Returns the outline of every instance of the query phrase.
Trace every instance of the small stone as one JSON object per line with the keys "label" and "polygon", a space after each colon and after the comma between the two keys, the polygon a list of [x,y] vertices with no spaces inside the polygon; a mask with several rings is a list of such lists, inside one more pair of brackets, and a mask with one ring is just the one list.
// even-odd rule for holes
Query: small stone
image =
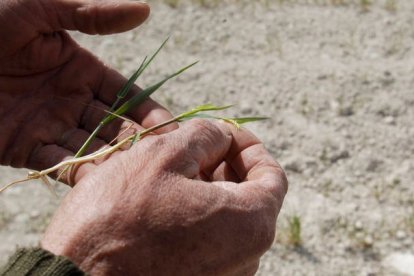
{"label": "small stone", "polygon": [[384,118],[384,121],[386,124],[393,125],[395,124],[395,118],[392,116],[388,116]]}
{"label": "small stone", "polygon": [[370,235],[369,235],[365,237],[364,241],[365,245],[370,246],[372,246],[374,242],[373,237]]}
{"label": "small stone", "polygon": [[346,159],[350,157],[350,155],[348,151],[347,150],[343,150],[341,151],[340,151],[332,155],[330,159],[331,163],[335,163],[340,160],[342,159]]}
{"label": "small stone", "polygon": [[400,230],[396,232],[396,238],[400,240],[404,240],[407,236],[405,232],[401,230]]}
{"label": "small stone", "polygon": [[354,113],[353,107],[351,106],[347,106],[339,108],[338,113],[339,116],[346,117],[352,116]]}
{"label": "small stone", "polygon": [[322,74],[318,76],[317,79],[318,80],[326,80],[328,77],[328,75],[324,74]]}
{"label": "small stone", "polygon": [[35,211],[30,212],[30,217],[32,218],[36,218],[40,216],[40,212],[37,210],[33,210]]}
{"label": "small stone", "polygon": [[359,231],[363,229],[363,225],[361,221],[356,221],[354,226],[356,231],[357,229]]}
{"label": "small stone", "polygon": [[252,112],[252,108],[247,106],[241,108],[241,113],[245,115],[247,114],[251,114]]}
{"label": "small stone", "polygon": [[374,172],[378,170],[377,169],[381,166],[383,162],[379,160],[375,159],[371,159],[371,161],[370,159],[367,165],[366,170],[366,171],[370,172]]}
{"label": "small stone", "polygon": [[302,171],[302,170],[301,166],[297,160],[289,160],[289,162],[287,162],[284,166],[284,167],[286,170],[298,173],[301,173]]}

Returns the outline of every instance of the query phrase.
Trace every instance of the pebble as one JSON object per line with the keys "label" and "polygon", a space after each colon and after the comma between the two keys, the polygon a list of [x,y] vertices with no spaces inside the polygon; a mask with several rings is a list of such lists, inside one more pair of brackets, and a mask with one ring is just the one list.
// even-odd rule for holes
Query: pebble
{"label": "pebble", "polygon": [[240,104],[240,109],[241,113],[245,115],[250,114],[251,114],[253,110],[251,104],[251,102],[247,102],[245,101]]}
{"label": "pebble", "polygon": [[40,216],[40,212],[37,210],[35,210],[31,212],[30,215],[31,218],[36,218]]}
{"label": "pebble", "polygon": [[361,221],[356,221],[354,226],[356,231],[357,229],[359,231],[363,229],[363,225]]}
{"label": "pebble", "polygon": [[401,230],[400,230],[396,232],[396,238],[400,240],[404,240],[406,237],[407,236],[405,232]]}
{"label": "pebble", "polygon": [[394,125],[395,123],[395,118],[392,116],[388,116],[384,118],[384,122],[387,124]]}
{"label": "pebble", "polygon": [[370,235],[369,235],[365,237],[364,242],[366,245],[371,246],[373,245],[374,241],[373,237]]}

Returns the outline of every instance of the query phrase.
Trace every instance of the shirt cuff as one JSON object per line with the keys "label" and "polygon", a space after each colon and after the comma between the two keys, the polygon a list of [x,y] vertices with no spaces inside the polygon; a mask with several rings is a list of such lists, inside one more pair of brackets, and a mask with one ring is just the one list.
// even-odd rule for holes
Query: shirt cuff
{"label": "shirt cuff", "polygon": [[57,256],[46,250],[39,248],[33,248],[29,249],[23,248],[17,250],[0,272],[0,275],[4,276],[27,275],[34,275],[32,276],[42,275],[46,276],[53,275],[60,275],[64,276],[71,275],[71,276],[86,275],[73,263],[68,258],[61,256]]}

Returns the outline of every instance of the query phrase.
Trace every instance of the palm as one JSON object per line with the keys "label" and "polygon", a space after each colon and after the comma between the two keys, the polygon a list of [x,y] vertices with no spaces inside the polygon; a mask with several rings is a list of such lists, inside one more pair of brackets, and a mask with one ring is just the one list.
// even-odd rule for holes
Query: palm
{"label": "palm", "polygon": [[[72,1],[55,0],[53,9],[62,8],[62,14],[54,15],[59,19],[54,19],[52,11],[41,4],[43,0],[29,1],[23,5],[13,0],[5,0],[4,6],[0,6],[0,36],[8,39],[0,45],[0,122],[2,126],[0,141],[0,163],[4,165],[42,169],[50,166],[75,153],[105,114],[104,112],[115,98],[117,90],[123,85],[125,79],[102,63],[90,53],[77,45],[62,28],[72,29],[77,28],[88,33],[107,33],[124,30],[141,23],[143,19],[128,25],[122,22],[112,30],[101,29],[99,22],[94,24],[86,22],[83,27],[65,21],[65,5]],[[130,114],[133,119],[145,126],[152,124],[169,117],[169,113],[154,102],[148,100],[140,109]],[[119,123],[104,129],[92,147],[99,147],[113,139],[118,133],[120,125]],[[107,16],[117,17],[106,10]],[[37,18],[42,15],[46,15],[41,21]],[[139,88],[135,87],[133,93],[137,93]],[[31,13],[26,17],[29,6]],[[149,113],[157,108],[158,112]],[[88,15],[83,14],[83,21]],[[64,26],[53,26],[60,23]],[[20,33],[15,33],[16,28]]]}

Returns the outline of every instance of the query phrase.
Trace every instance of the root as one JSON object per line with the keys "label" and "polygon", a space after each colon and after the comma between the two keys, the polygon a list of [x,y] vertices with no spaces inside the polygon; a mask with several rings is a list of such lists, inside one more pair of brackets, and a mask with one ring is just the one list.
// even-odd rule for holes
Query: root
{"label": "root", "polygon": [[17,184],[25,182],[32,180],[31,178],[27,177],[27,178],[15,181],[6,185],[6,186],[0,189],[0,194],[2,193],[9,188]]}

